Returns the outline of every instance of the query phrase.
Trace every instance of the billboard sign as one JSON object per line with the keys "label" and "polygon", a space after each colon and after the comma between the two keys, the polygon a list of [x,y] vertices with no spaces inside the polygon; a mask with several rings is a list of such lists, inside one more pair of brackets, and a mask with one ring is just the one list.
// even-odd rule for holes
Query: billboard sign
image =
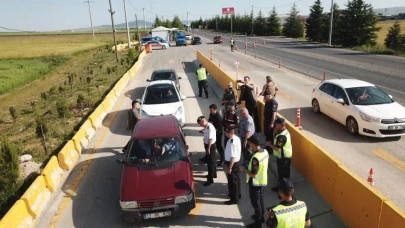
{"label": "billboard sign", "polygon": [[222,8],[222,14],[234,14],[234,7],[225,7],[227,8]]}

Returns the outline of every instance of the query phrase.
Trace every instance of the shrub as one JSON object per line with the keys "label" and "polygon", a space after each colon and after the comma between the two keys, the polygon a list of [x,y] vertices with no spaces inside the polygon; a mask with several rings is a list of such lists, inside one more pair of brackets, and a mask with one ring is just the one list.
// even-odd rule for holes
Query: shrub
{"label": "shrub", "polygon": [[18,151],[16,145],[9,142],[6,138],[2,138],[0,144],[1,142],[0,151],[0,205],[4,205],[9,199],[15,196],[20,186],[18,183],[19,175],[19,160],[18,155],[19,157]]}
{"label": "shrub", "polygon": [[15,122],[16,122],[17,116],[17,114],[18,116],[17,111],[14,105],[13,105],[9,107],[9,110],[10,114],[12,117],[14,121]]}
{"label": "shrub", "polygon": [[48,129],[46,121],[44,121],[44,119],[40,117],[37,117],[36,120],[36,125],[35,132],[38,138],[40,138],[42,144],[44,148],[45,154],[48,154],[48,151],[46,143],[46,134],[48,133]]}
{"label": "shrub", "polygon": [[59,98],[56,103],[56,107],[58,114],[60,118],[64,118],[68,116],[69,114],[69,105],[67,100],[63,98]]}
{"label": "shrub", "polygon": [[47,101],[49,97],[47,92],[41,92],[40,97],[41,95],[41,98],[45,101]]}

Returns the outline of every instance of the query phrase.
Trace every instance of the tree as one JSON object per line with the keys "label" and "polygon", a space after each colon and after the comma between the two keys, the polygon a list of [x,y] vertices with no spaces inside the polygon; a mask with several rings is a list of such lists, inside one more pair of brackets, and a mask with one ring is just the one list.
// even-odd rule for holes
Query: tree
{"label": "tree", "polygon": [[377,33],[381,28],[376,26],[377,22],[377,17],[374,13],[371,5],[364,2],[364,0],[349,0],[347,4],[347,10],[342,11],[340,19],[337,28],[338,29],[337,34],[341,39],[339,40],[339,44],[346,47],[351,47],[365,45],[369,45],[374,46],[376,43]]}
{"label": "tree", "polygon": [[267,30],[268,35],[273,36],[277,36],[281,35],[281,31],[280,29],[281,25],[280,23],[280,19],[277,14],[276,9],[274,6],[272,10],[268,19]]}
{"label": "tree", "polygon": [[394,50],[398,50],[400,49],[402,45],[402,41],[401,28],[400,24],[397,20],[391,28],[390,26],[389,31],[385,39],[385,43],[384,43],[387,48]]}
{"label": "tree", "polygon": [[14,123],[15,123],[18,116],[17,110],[16,109],[14,105],[13,105],[9,107],[9,112],[11,116],[13,119]]}
{"label": "tree", "polygon": [[167,18],[164,24],[164,27],[168,28],[172,28],[173,26],[172,27],[172,22],[168,19]]}
{"label": "tree", "polygon": [[[20,186],[18,182],[19,176],[19,163],[18,152],[17,148],[14,144],[10,143],[8,139],[2,138],[0,141],[0,171],[1,169],[0,176],[0,205],[4,205],[9,199],[16,195],[19,187]],[[0,206],[0,209],[2,209],[2,206]]]}
{"label": "tree", "polygon": [[48,127],[47,126],[46,121],[44,121],[42,117],[37,117],[36,120],[36,125],[35,132],[37,136],[37,137],[41,139],[41,142],[44,148],[45,154],[48,154],[48,150],[46,142],[46,135],[48,131]]}
{"label": "tree", "polygon": [[76,101],[79,106],[80,104],[81,112],[81,113],[83,117],[83,113],[84,107],[85,98],[82,94],[78,94],[77,100]]}
{"label": "tree", "polygon": [[154,26],[155,28],[163,25],[162,22],[156,14],[155,22],[154,20]]}
{"label": "tree", "polygon": [[175,16],[172,22],[172,27],[177,28],[181,30],[185,29],[184,28],[182,23],[179,17],[177,16]]}
{"label": "tree", "polygon": [[65,117],[69,115],[69,105],[68,101],[64,98],[59,98],[56,103],[56,107],[59,117],[65,119]]}
{"label": "tree", "polygon": [[254,30],[256,35],[261,36],[267,35],[266,33],[266,29],[264,29],[266,26],[266,21],[262,14],[261,9],[258,13],[258,16],[255,18],[254,23]]}
{"label": "tree", "polygon": [[295,3],[294,4],[289,14],[289,17],[287,18],[282,31],[285,36],[292,38],[296,38],[303,37],[304,29],[303,23],[302,23],[299,15],[299,12]]}
{"label": "tree", "polygon": [[306,20],[306,38],[311,41],[320,42],[326,41],[324,39],[324,30],[328,28],[327,22],[325,16],[325,14],[323,14],[323,9],[322,4],[320,0],[316,0],[314,4],[310,9],[310,14],[308,18]]}

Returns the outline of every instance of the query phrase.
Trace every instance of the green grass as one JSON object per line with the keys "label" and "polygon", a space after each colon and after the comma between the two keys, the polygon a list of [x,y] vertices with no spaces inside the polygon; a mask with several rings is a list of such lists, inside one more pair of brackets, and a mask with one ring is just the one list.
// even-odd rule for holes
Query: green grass
{"label": "green grass", "polygon": [[[382,21],[377,23],[377,26],[382,28],[381,29],[378,33],[377,44],[377,45],[381,45],[384,46],[384,41],[388,33],[389,29],[395,22],[394,20],[389,20],[391,21]],[[401,30],[402,28],[402,34],[405,34],[405,20],[400,20]]]}

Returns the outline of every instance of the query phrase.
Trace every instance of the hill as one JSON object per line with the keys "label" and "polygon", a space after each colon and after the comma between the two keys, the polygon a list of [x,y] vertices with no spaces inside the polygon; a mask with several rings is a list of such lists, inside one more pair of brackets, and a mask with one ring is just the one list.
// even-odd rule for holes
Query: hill
{"label": "hill", "polygon": [[400,13],[405,13],[405,7],[392,7],[390,8],[386,8],[374,9],[374,12],[377,14],[381,13],[383,15],[398,15]]}

